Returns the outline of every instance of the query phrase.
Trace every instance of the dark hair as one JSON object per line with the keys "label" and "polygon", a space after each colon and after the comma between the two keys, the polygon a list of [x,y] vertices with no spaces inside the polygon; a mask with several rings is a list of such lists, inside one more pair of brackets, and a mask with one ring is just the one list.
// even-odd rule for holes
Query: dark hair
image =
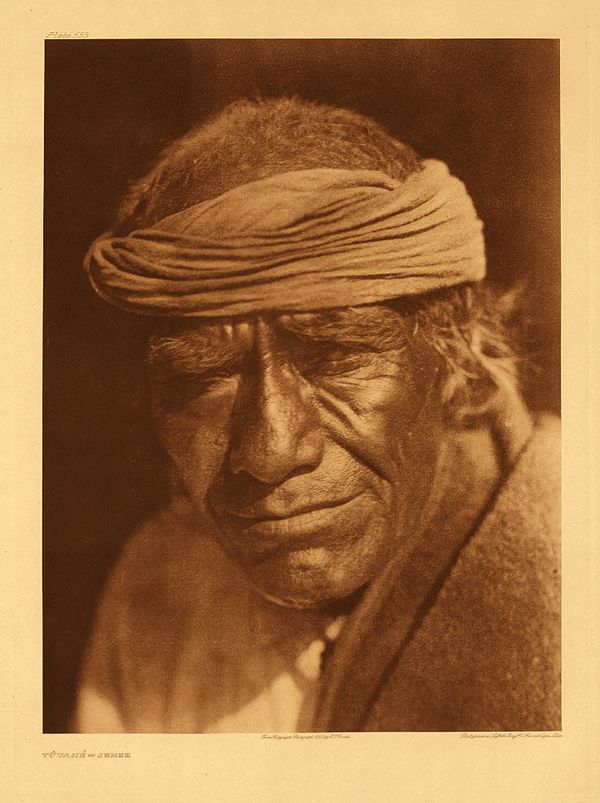
{"label": "dark hair", "polygon": [[514,394],[519,391],[519,368],[523,360],[518,345],[520,334],[517,321],[518,290],[511,290],[501,293],[484,284],[474,285],[466,284],[420,297],[400,299],[392,304],[397,311],[412,318],[414,336],[423,339],[441,358],[442,375],[441,388],[442,400],[455,418],[462,419],[480,410],[499,388]]}
{"label": "dark hair", "polygon": [[[116,234],[125,235],[133,229],[152,225],[165,216],[221,194],[236,186],[285,171],[318,167],[379,170],[400,181],[422,168],[422,161],[411,147],[396,140],[378,123],[356,112],[296,98],[236,101],[165,148],[146,176],[131,185],[119,208],[114,227]],[[467,407],[480,403],[495,387],[505,385],[517,386],[517,361],[507,326],[514,307],[514,295],[506,294],[501,298],[488,287],[466,285],[412,299],[402,298],[391,305],[401,314],[413,316],[415,334],[419,333],[442,359],[444,370],[443,401],[456,407]]]}
{"label": "dark hair", "polygon": [[131,185],[119,208],[114,228],[121,236],[138,227],[151,226],[163,217],[219,195],[236,186],[287,171],[322,167],[379,170],[400,181],[421,168],[421,161],[412,149],[394,139],[378,123],[353,111],[291,98],[252,101],[240,99],[194,128],[163,150],[146,176]]}

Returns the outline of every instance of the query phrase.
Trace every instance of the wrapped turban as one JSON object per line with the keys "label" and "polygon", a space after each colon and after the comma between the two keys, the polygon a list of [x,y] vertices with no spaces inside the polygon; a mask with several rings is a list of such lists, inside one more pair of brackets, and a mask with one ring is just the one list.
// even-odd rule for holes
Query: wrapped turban
{"label": "wrapped turban", "polygon": [[321,168],[288,172],[248,183],[160,220],[150,228],[138,229],[121,238],[105,233],[92,244],[85,258],[85,267],[93,287],[102,298],[121,309],[144,315],[188,317],[232,317],[273,310],[297,312],[374,303],[481,280],[486,272],[482,225],[464,185],[438,160],[424,160],[422,169],[401,182],[377,171]]}

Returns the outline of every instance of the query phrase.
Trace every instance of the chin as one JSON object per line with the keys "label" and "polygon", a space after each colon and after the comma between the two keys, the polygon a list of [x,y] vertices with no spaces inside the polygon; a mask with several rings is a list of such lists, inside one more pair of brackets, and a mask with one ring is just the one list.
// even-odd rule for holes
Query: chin
{"label": "chin", "polygon": [[260,595],[277,605],[297,609],[318,609],[349,598],[372,579],[378,571],[380,561],[374,560],[374,555],[370,556],[372,560],[368,564],[349,555],[339,555],[323,548],[306,548],[292,551],[284,555],[279,555],[254,566],[244,567],[251,584]]}
{"label": "chin", "polygon": [[315,609],[346,599],[368,583],[378,574],[397,546],[396,541],[390,534],[398,532],[397,519],[367,496],[361,496],[347,505],[331,510],[319,511],[292,519],[249,523],[242,527],[226,519],[216,520],[219,525],[216,532],[223,548],[245,573],[250,583],[260,595],[279,605],[299,609]]}

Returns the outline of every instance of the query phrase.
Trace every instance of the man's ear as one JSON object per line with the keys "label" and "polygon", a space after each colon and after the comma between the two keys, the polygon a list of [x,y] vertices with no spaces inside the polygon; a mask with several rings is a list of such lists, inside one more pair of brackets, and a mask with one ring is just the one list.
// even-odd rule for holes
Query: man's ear
{"label": "man's ear", "polygon": [[486,426],[490,428],[494,437],[501,465],[507,470],[512,466],[531,435],[533,428],[532,419],[514,378],[489,360],[490,365],[482,364],[483,370],[476,376],[464,377],[460,384],[455,380],[445,384],[445,413],[448,424],[455,428]]}
{"label": "man's ear", "polygon": [[482,418],[487,418],[491,408],[497,404],[498,394],[502,395],[516,386],[517,381],[514,370],[514,363],[510,356],[492,356],[487,352],[491,350],[485,330],[476,325],[467,333],[463,332],[457,337],[453,348],[444,349],[443,358],[441,396],[448,421],[460,426],[476,426]]}
{"label": "man's ear", "polygon": [[487,371],[481,370],[468,373],[456,367],[452,367],[441,379],[441,395],[446,421],[452,426],[461,428],[480,425],[482,420],[488,417],[490,409],[494,405],[498,390],[497,381]]}

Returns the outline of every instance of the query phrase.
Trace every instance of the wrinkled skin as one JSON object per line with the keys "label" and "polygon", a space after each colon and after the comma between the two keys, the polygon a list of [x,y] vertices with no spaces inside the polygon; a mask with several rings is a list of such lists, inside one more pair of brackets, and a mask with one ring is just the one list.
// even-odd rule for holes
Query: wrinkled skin
{"label": "wrinkled skin", "polygon": [[430,492],[433,473],[443,429],[435,363],[411,334],[409,321],[388,308],[373,306],[326,313],[264,316],[229,323],[201,322],[183,326],[157,342],[150,356],[150,374],[159,436],[199,517],[213,519],[223,548],[243,567],[254,587],[271,601],[305,609],[346,597],[369,582],[415,531]]}

